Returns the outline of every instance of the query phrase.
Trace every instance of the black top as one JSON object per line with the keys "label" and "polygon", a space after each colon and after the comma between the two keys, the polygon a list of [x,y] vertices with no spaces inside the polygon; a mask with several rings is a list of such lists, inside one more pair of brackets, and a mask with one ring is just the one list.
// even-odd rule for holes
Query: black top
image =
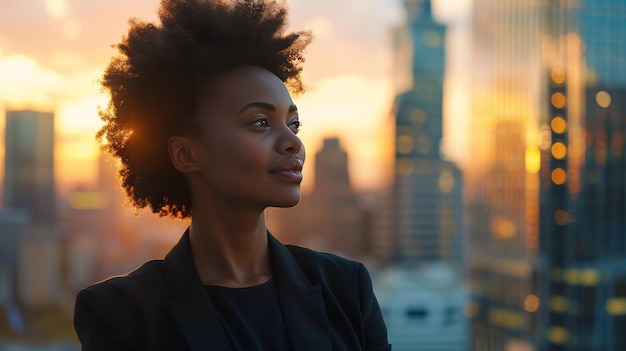
{"label": "black top", "polygon": [[[216,308],[200,278],[194,265],[188,231],[163,260],[150,261],[129,274],[112,278],[84,289],[77,295],[74,324],[84,351],[172,351],[223,351],[232,349]],[[269,254],[277,295],[290,349],[294,351],[390,351],[386,329],[379,306],[373,293],[371,277],[363,264],[330,254],[282,244],[268,232]]]}
{"label": "black top", "polygon": [[260,285],[244,288],[232,288],[217,286],[205,286],[220,317],[221,322],[232,347],[233,351],[289,351],[287,335],[277,296],[276,285],[273,278]]}

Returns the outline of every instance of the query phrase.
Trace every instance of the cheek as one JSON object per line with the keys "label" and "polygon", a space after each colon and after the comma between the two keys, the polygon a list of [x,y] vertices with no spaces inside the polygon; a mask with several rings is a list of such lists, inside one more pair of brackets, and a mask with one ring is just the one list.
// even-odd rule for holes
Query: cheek
{"label": "cheek", "polygon": [[227,149],[225,149],[224,155],[228,158],[227,163],[229,163],[234,171],[249,172],[266,169],[271,155],[271,144],[260,142],[257,140],[248,137],[246,138],[241,138],[238,140],[234,140]]}

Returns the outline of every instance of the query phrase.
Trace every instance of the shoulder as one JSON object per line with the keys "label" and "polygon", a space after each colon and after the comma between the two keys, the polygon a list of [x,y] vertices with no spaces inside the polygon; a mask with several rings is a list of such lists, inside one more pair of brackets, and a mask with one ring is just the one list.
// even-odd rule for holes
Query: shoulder
{"label": "shoulder", "polygon": [[74,326],[83,345],[88,345],[90,349],[104,350],[123,349],[137,349],[142,343],[139,336],[145,334],[145,324],[141,320],[158,318],[162,310],[160,307],[165,300],[168,292],[163,274],[162,261],[149,261],[134,271],[124,275],[110,278],[82,289],[76,297],[74,313]]}
{"label": "shoulder", "polygon": [[304,268],[314,269],[326,271],[340,269],[357,269],[361,263],[350,259],[345,258],[335,254],[313,250],[308,248],[292,245],[285,245],[289,251],[298,262]]}
{"label": "shoulder", "polygon": [[330,253],[317,251],[302,247],[291,245],[285,245],[295,259],[302,270],[313,283],[321,282],[322,283],[328,283],[336,287],[347,286],[345,287],[357,286],[364,277],[369,281],[369,274],[364,265],[360,262],[342,257],[338,255]]}
{"label": "shoulder", "polygon": [[140,299],[145,299],[146,292],[158,293],[160,291],[168,291],[163,289],[166,285],[166,281],[163,273],[162,264],[163,260],[153,260],[145,263],[134,271],[123,275],[112,277],[87,287],[80,291],[78,295],[98,295],[112,302],[119,301],[124,301],[127,303],[131,303]]}

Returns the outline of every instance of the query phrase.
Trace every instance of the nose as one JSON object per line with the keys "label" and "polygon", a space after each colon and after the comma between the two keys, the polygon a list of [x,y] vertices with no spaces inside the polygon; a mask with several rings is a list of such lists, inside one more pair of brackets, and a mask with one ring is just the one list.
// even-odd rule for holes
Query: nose
{"label": "nose", "polygon": [[280,153],[289,154],[299,154],[304,152],[304,147],[300,138],[287,126],[283,127],[285,128],[281,128],[281,135],[278,147]]}

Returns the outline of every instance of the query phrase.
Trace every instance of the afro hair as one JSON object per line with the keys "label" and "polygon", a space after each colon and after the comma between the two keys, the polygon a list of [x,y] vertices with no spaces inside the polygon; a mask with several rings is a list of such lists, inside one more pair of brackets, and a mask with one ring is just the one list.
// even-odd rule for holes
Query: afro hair
{"label": "afro hair", "polygon": [[138,208],[150,207],[151,211],[160,215],[182,218],[191,216],[191,198],[186,178],[171,165],[167,144],[170,136],[183,134],[186,126],[194,117],[201,88],[213,77],[234,67],[252,65],[267,69],[281,79],[294,94],[301,93],[304,89],[300,77],[304,48],[312,41],[310,32],[285,33],[287,11],[283,2],[274,0],[162,0],[158,13],[160,24],[148,23],[131,19],[129,32],[116,47],[120,52],[110,62],[101,79],[103,90],[109,93],[111,98],[107,108],[98,112],[104,124],[96,136],[104,149],[116,157],[121,163],[119,174],[122,186],[132,205]]}

